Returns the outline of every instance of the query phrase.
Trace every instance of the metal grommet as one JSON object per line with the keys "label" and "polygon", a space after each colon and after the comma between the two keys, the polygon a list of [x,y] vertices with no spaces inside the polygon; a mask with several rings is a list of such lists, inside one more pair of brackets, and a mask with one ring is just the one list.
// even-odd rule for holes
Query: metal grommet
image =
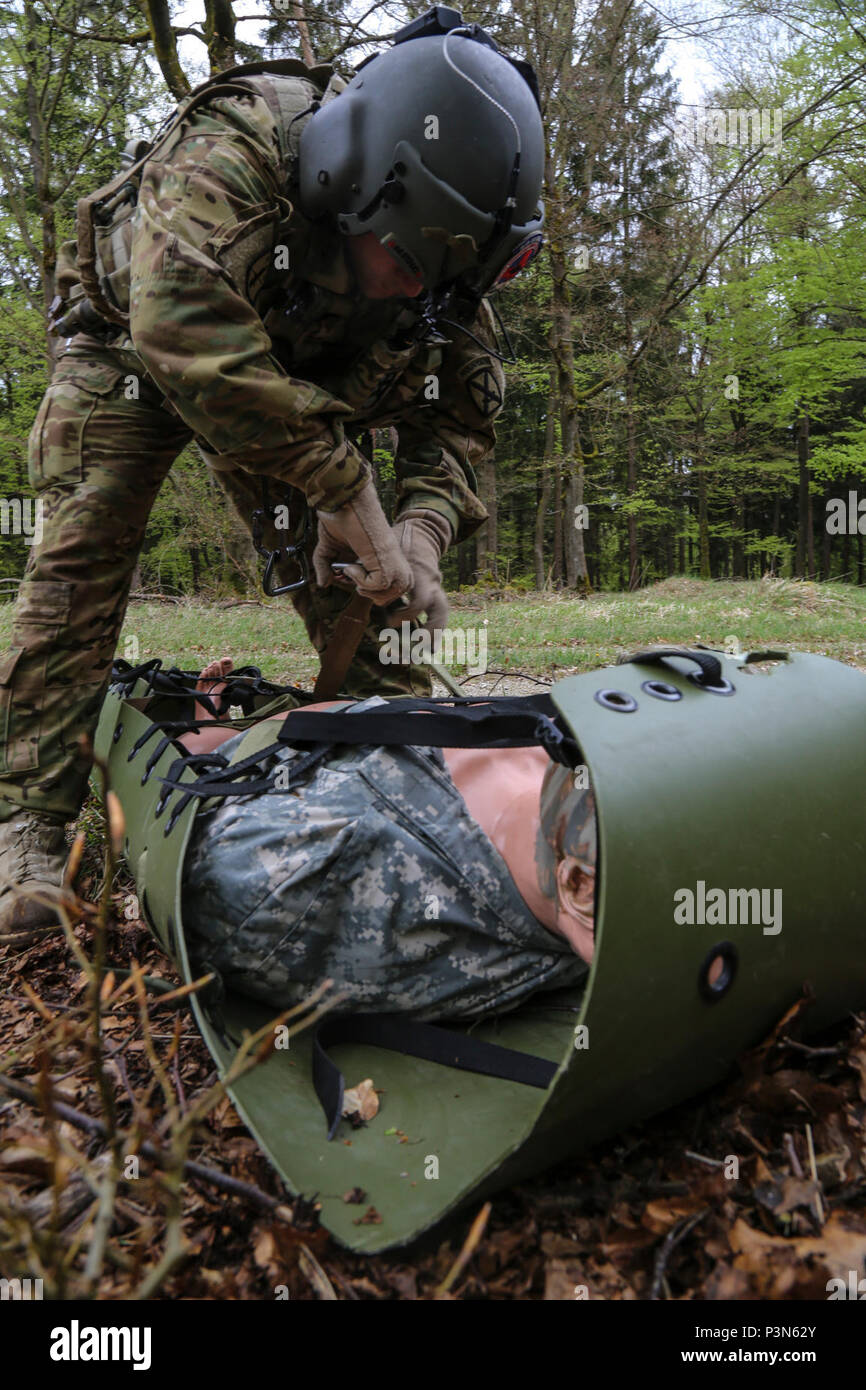
{"label": "metal grommet", "polygon": [[626,692],[608,688],[597,690],[594,696],[596,701],[605,708],[618,712],[633,712],[637,710],[638,704],[635,698]]}
{"label": "metal grommet", "polygon": [[688,672],[688,679],[700,689],[709,693],[725,696],[731,695],[736,692],[734,685],[723,676],[719,684],[711,683],[707,683],[700,672]]}
{"label": "metal grommet", "polygon": [[123,731],[123,726],[122,722],[116,725],[112,737],[112,742],[116,744],[121,736]]}
{"label": "metal grommet", "polygon": [[[716,1003],[728,993],[734,981],[738,966],[738,952],[735,944],[729,941],[723,941],[711,948],[701,965],[698,977],[698,988],[702,998],[709,1003]],[[710,976],[714,965],[721,960],[722,967],[716,978],[711,983]]]}
{"label": "metal grommet", "polygon": [[682,692],[675,686],[657,679],[650,679],[641,683],[641,689],[649,695],[655,698],[668,701],[679,701],[682,697]]}

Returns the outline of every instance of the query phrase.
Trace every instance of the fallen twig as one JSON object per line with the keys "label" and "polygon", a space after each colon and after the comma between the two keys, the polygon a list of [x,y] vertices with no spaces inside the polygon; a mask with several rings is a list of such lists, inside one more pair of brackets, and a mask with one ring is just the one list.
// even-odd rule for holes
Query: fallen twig
{"label": "fallen twig", "polygon": [[[254,1202],[269,1212],[289,1222],[293,1220],[291,1210],[278,1199],[270,1196],[254,1185],[194,1160],[186,1159],[183,1166],[185,1175],[205,1181],[227,1192]],[[77,1110],[66,1103],[52,1098],[52,1108],[56,1115],[82,1131],[104,1139],[109,1137],[102,1122]],[[0,1074],[0,1088],[41,1112],[42,1107],[35,1089],[24,1083]],[[146,1140],[141,1147],[141,1154],[161,1168],[171,1163],[170,1155]]]}
{"label": "fallen twig", "polygon": [[788,1154],[794,1176],[798,1179],[802,1180],[804,1176],[802,1166],[799,1160],[791,1133],[786,1132],[784,1136],[784,1142],[786,1150]]}
{"label": "fallen twig", "polygon": [[815,1200],[816,1213],[819,1224],[822,1228],[825,1218],[817,1167],[811,1124],[806,1124],[806,1131],[811,1177],[816,1187]]}
{"label": "fallen twig", "polygon": [[464,1269],[480,1242],[492,1209],[492,1203],[486,1202],[474,1220],[463,1246],[457,1258],[445,1278],[435,1291],[434,1298],[439,1299],[447,1296],[451,1288]]}
{"label": "fallen twig", "polygon": [[655,1260],[653,1278],[650,1293],[650,1300],[658,1300],[665,1277],[666,1266],[671,1254],[676,1247],[689,1233],[708,1213],[710,1209],[706,1208],[698,1214],[674,1226],[665,1238]]}
{"label": "fallen twig", "polygon": [[339,1301],[336,1293],[327,1275],[313,1254],[305,1244],[301,1242],[298,1249],[298,1263],[300,1269],[320,1299],[327,1301]]}
{"label": "fallen twig", "polygon": [[163,602],[178,604],[183,602],[184,598],[160,594],[152,594],[141,592],[130,594],[128,601]]}

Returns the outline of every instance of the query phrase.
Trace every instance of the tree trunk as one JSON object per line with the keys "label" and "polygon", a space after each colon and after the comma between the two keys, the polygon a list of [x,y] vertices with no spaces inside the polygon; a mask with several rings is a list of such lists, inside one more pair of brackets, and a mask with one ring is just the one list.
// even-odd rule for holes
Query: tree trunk
{"label": "tree trunk", "polygon": [[50,186],[50,154],[47,144],[42,105],[37,83],[38,66],[36,20],[31,0],[26,0],[24,11],[27,38],[25,47],[26,59],[26,98],[29,154],[41,225],[40,276],[44,310],[46,353],[50,370],[53,365],[56,349],[54,338],[48,331],[48,312],[56,293],[56,264],[57,254],[54,200]]}
{"label": "tree trunk", "polygon": [[211,74],[222,71],[234,65],[236,60],[235,45],[235,18],[232,7],[232,0],[205,0],[205,34]]}
{"label": "tree trunk", "polygon": [[554,504],[554,549],[553,568],[554,580],[559,586],[562,582],[564,576],[563,555],[562,496],[562,476],[561,459],[558,454],[555,459],[553,492]]}
{"label": "tree trunk", "polygon": [[[830,534],[826,524],[824,524],[821,533],[821,578],[825,582],[830,581],[832,570],[831,541]],[[829,495],[825,493],[824,499],[825,503],[822,514],[826,518],[827,514],[826,505]]]}
{"label": "tree trunk", "polygon": [[[774,502],[772,534],[777,541],[780,534],[781,520],[781,494],[777,492]],[[776,573],[777,559],[778,559],[776,549],[774,549],[769,568],[769,574],[774,578]]]}
{"label": "tree trunk", "polygon": [[[840,577],[849,582],[851,577],[849,569],[850,561],[850,534],[847,528],[843,534],[842,539],[840,563],[841,566]],[[825,527],[825,534],[829,539],[829,533]],[[849,490],[851,486],[851,480],[849,480]]]}
{"label": "tree trunk", "polygon": [[498,578],[498,506],[496,490],[496,472],[493,457],[489,457],[480,464],[477,471],[480,499],[488,512],[488,518],[478,533],[478,567],[481,574],[489,571],[494,579]]}
{"label": "tree trunk", "polygon": [[551,495],[551,464],[555,441],[555,423],[556,401],[555,389],[551,388],[548,397],[544,451],[541,463],[541,488],[536,513],[533,552],[536,590],[543,589],[545,582],[545,556],[544,549],[545,523]]}
{"label": "tree trunk", "polygon": [[741,495],[737,506],[736,527],[732,541],[732,578],[742,580],[745,576],[745,553],[744,549],[745,527],[745,498]]}
{"label": "tree trunk", "polygon": [[810,486],[810,472],[809,468],[810,448],[810,416],[805,411],[799,418],[797,436],[798,468],[798,529],[796,555],[796,577],[805,578],[808,571],[808,578],[815,579],[813,516]]}
{"label": "tree trunk", "polygon": [[708,513],[708,490],[706,473],[702,457],[699,461],[698,476],[699,535],[700,576],[702,580],[709,580],[712,576],[711,570]]}
{"label": "tree trunk", "polygon": [[[627,450],[627,491],[630,501],[635,496],[637,482],[637,446],[634,407],[634,386],[633,373],[628,371],[625,378],[626,424]],[[639,557],[637,533],[637,519],[634,513],[630,510],[627,518],[629,561],[629,571],[628,588],[633,591],[639,587]],[[630,332],[626,350],[631,353]]]}
{"label": "tree trunk", "polygon": [[550,258],[552,273],[553,348],[560,412],[562,466],[567,500],[563,537],[567,587],[587,592],[588,584],[583,528],[575,525],[577,508],[583,501],[584,479],[583,457],[577,430],[578,405],[574,383],[574,360],[570,300],[567,281],[567,265],[561,243],[554,239],[551,243]]}
{"label": "tree trunk", "polygon": [[139,0],[139,4],[146,18],[151,33],[155,54],[164,79],[170,92],[178,101],[189,93],[190,85],[180,64],[177,50],[176,39],[171,22],[168,0]]}
{"label": "tree trunk", "polygon": [[565,496],[566,500],[565,511],[567,521],[564,531],[564,546],[565,576],[566,586],[571,589],[578,588],[577,553],[576,537],[581,534],[570,524],[576,505],[576,479],[574,469],[568,468],[566,476]]}
{"label": "tree trunk", "polygon": [[297,21],[299,37],[304,62],[311,67],[315,65],[315,59],[311,44],[308,25],[306,19],[302,0],[296,0],[292,10],[292,17]]}

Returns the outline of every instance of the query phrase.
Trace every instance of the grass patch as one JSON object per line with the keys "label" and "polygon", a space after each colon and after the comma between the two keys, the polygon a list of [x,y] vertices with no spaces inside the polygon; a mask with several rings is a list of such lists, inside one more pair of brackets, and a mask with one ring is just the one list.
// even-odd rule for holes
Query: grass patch
{"label": "grass patch", "polygon": [[[489,596],[453,594],[450,628],[487,628],[487,666],[515,673],[522,671],[552,678],[613,663],[624,652],[655,643],[688,645],[698,641],[721,648],[731,636],[745,649],[768,645],[813,651],[866,669],[866,589],[846,584],[821,584],[783,579],[717,583],[676,577],[635,593],[600,593],[583,601],[558,594],[509,597],[496,590]],[[161,657],[165,663],[193,668],[218,655],[230,655],[237,665],[256,664],[271,681],[311,684],[319,665],[299,619],[287,599],[254,606],[224,608],[191,600],[178,603],[133,603],[128,610],[118,651],[132,661]],[[0,640],[9,641],[13,605],[0,604]]]}

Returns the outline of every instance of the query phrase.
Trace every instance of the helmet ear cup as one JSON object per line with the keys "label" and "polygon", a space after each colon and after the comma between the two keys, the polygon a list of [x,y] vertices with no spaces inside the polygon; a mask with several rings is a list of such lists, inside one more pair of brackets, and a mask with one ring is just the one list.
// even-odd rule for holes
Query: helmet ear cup
{"label": "helmet ear cup", "polygon": [[369,151],[366,137],[367,103],[349,86],[308,120],[301,134],[298,148],[300,199],[302,209],[306,216],[314,218],[348,207],[355,202],[361,189],[372,175],[368,169]]}

